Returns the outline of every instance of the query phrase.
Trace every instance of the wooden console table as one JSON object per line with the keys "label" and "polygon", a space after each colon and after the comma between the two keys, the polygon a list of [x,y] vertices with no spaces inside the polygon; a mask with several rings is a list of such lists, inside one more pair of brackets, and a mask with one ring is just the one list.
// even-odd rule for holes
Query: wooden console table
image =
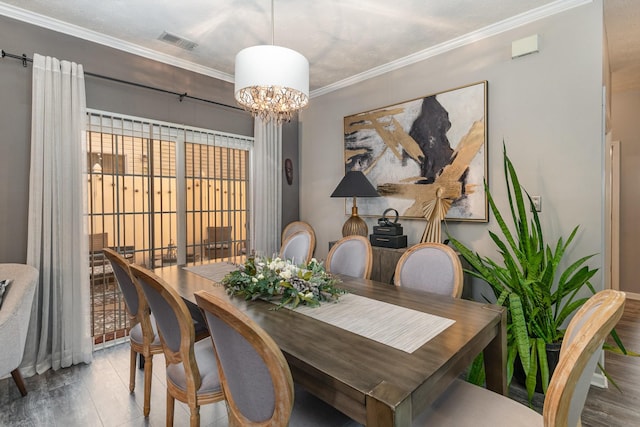
{"label": "wooden console table", "polygon": [[398,249],[374,246],[372,246],[373,258],[373,262],[371,276],[371,280],[372,280],[384,283],[393,284],[393,280],[396,266],[399,259],[408,248],[398,248]]}
{"label": "wooden console table", "polygon": [[[372,246],[373,255],[371,276],[370,279],[376,281],[388,284],[393,284],[393,278],[396,266],[398,261],[402,255],[408,248],[398,248],[398,249],[374,246]],[[336,242],[335,241],[329,241],[329,251]]]}

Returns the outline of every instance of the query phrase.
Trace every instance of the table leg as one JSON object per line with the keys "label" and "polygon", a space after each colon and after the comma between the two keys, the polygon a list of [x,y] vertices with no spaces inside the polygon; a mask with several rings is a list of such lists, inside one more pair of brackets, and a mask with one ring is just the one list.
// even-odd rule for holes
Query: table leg
{"label": "table leg", "polygon": [[383,381],[375,387],[371,394],[365,397],[366,411],[366,427],[391,427],[412,426],[411,402],[411,398],[405,396],[399,388],[390,383]]}
{"label": "table leg", "polygon": [[500,310],[501,314],[501,320],[496,326],[496,335],[487,346],[484,351],[484,362],[486,377],[486,385],[488,389],[506,396],[508,391],[507,386],[506,368],[507,354],[506,319],[507,317],[506,308],[502,307],[486,305],[485,308],[493,310]]}

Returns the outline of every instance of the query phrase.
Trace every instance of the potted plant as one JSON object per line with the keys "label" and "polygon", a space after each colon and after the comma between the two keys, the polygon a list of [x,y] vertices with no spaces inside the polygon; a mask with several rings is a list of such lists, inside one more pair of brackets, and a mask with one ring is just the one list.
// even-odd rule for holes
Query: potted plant
{"label": "potted plant", "polygon": [[[551,373],[547,356],[547,346],[554,346],[558,348],[565,331],[563,324],[589,298],[583,294],[596,293],[590,281],[598,269],[588,267],[587,262],[593,255],[581,257],[563,269],[562,265],[563,257],[574,239],[578,230],[577,225],[566,240],[561,236],[552,248],[545,243],[538,214],[528,193],[522,188],[514,167],[507,155],[505,146],[503,150],[505,178],[511,217],[515,230],[511,230],[495,203],[494,199],[485,182],[485,188],[491,210],[500,228],[502,236],[490,231],[490,236],[502,258],[501,263],[472,251],[459,241],[450,237],[450,241],[473,268],[465,272],[487,282],[493,291],[497,304],[507,307],[507,340],[508,346],[507,373],[510,384],[516,365],[520,364],[526,377],[525,383],[530,402],[537,385],[540,380],[542,393],[546,392]],[[481,360],[476,360],[470,369],[470,382],[482,382],[482,375],[477,375],[482,366]],[[628,354],[614,331],[612,335],[621,352]]]}

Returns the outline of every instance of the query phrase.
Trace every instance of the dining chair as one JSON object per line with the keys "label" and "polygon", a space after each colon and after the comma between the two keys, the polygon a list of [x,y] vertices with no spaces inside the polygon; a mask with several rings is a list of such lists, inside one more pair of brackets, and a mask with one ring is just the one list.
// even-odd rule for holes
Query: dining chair
{"label": "dining chair", "polygon": [[609,289],[601,291],[590,298],[573,317],[566,331],[562,345],[559,363],[551,378],[545,397],[542,414],[507,397],[458,379],[426,410],[414,421],[413,426],[489,426],[506,425],[529,426],[580,426],[580,417],[600,354],[597,350],[601,348],[605,339],[621,317],[624,309],[625,293]]}
{"label": "dining chair", "polygon": [[451,296],[458,299],[461,295],[463,288],[463,271],[459,257],[451,247],[443,244],[426,242],[417,244],[408,249],[399,259],[395,269],[394,280],[395,285]]}
{"label": "dining chair", "polygon": [[282,231],[281,240],[283,242],[290,236],[295,233],[299,231],[306,231],[313,235],[315,240],[315,232],[311,225],[306,222],[302,221],[293,221],[286,225]]}
{"label": "dining chair", "polygon": [[294,384],[288,363],[275,341],[256,323],[226,299],[204,291],[196,291],[195,296],[198,306],[204,311],[211,335],[218,362],[218,369],[228,408],[229,425],[250,427],[267,426],[275,427],[286,426],[328,426],[335,427],[360,425],[329,405]]}
{"label": "dining chair", "polygon": [[279,255],[281,259],[291,260],[297,264],[306,264],[311,260],[315,243],[315,235],[304,230],[293,233],[282,244]]}
{"label": "dining chair", "polygon": [[224,397],[220,384],[215,356],[211,340],[207,339],[196,341],[193,322],[187,306],[177,292],[162,279],[146,268],[131,264],[130,271],[135,283],[141,288],[155,317],[160,338],[166,361],[166,382],[167,386],[166,421],[167,426],[173,426],[175,399],[187,404],[190,409],[190,427],[200,426],[200,405],[222,401]]}
{"label": "dining chair", "polygon": [[326,261],[326,265],[327,271],[336,274],[342,274],[354,277],[369,279],[371,274],[373,254],[370,242],[366,237],[358,235],[350,235],[343,238],[334,243],[329,252]]}
{"label": "dining chair", "polygon": [[144,358],[144,404],[143,408],[144,416],[148,417],[150,410],[151,383],[153,366],[152,361],[153,355],[163,353],[161,342],[155,326],[155,320],[144,297],[133,283],[129,268],[129,262],[121,254],[110,248],[104,248],[103,253],[110,263],[117,283],[124,298],[125,306],[129,319],[130,328],[129,332],[130,344],[130,368],[129,389],[132,394],[135,388],[136,364],[137,355],[141,354]]}

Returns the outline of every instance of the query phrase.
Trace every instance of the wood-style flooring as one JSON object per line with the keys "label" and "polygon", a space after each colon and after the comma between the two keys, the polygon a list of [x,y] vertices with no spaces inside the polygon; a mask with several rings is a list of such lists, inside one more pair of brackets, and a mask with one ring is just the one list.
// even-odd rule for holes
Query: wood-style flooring
{"label": "wood-style flooring", "polygon": [[[147,420],[142,416],[143,392],[143,373],[137,369],[136,388],[135,394],[129,394],[128,388],[129,362],[129,344],[125,343],[94,352],[94,362],[89,365],[83,365],[35,376],[25,380],[29,393],[26,397],[22,398],[11,378],[0,380],[0,426],[62,426],[66,427],[85,426],[165,426],[165,391],[164,360],[162,355],[154,356],[154,377],[152,382],[151,415]],[[640,358],[616,355],[606,352],[606,370],[617,383],[621,391],[611,386],[607,389],[591,387],[582,417],[583,427],[640,426]],[[627,300],[625,312],[616,329],[627,348],[640,352],[640,301]],[[226,410],[224,401],[201,407],[201,426],[227,426]],[[189,418],[187,406],[176,401],[175,426],[187,426]],[[519,401],[522,397],[522,390],[512,387],[510,394]],[[537,395],[533,404],[540,410],[543,398]]]}

